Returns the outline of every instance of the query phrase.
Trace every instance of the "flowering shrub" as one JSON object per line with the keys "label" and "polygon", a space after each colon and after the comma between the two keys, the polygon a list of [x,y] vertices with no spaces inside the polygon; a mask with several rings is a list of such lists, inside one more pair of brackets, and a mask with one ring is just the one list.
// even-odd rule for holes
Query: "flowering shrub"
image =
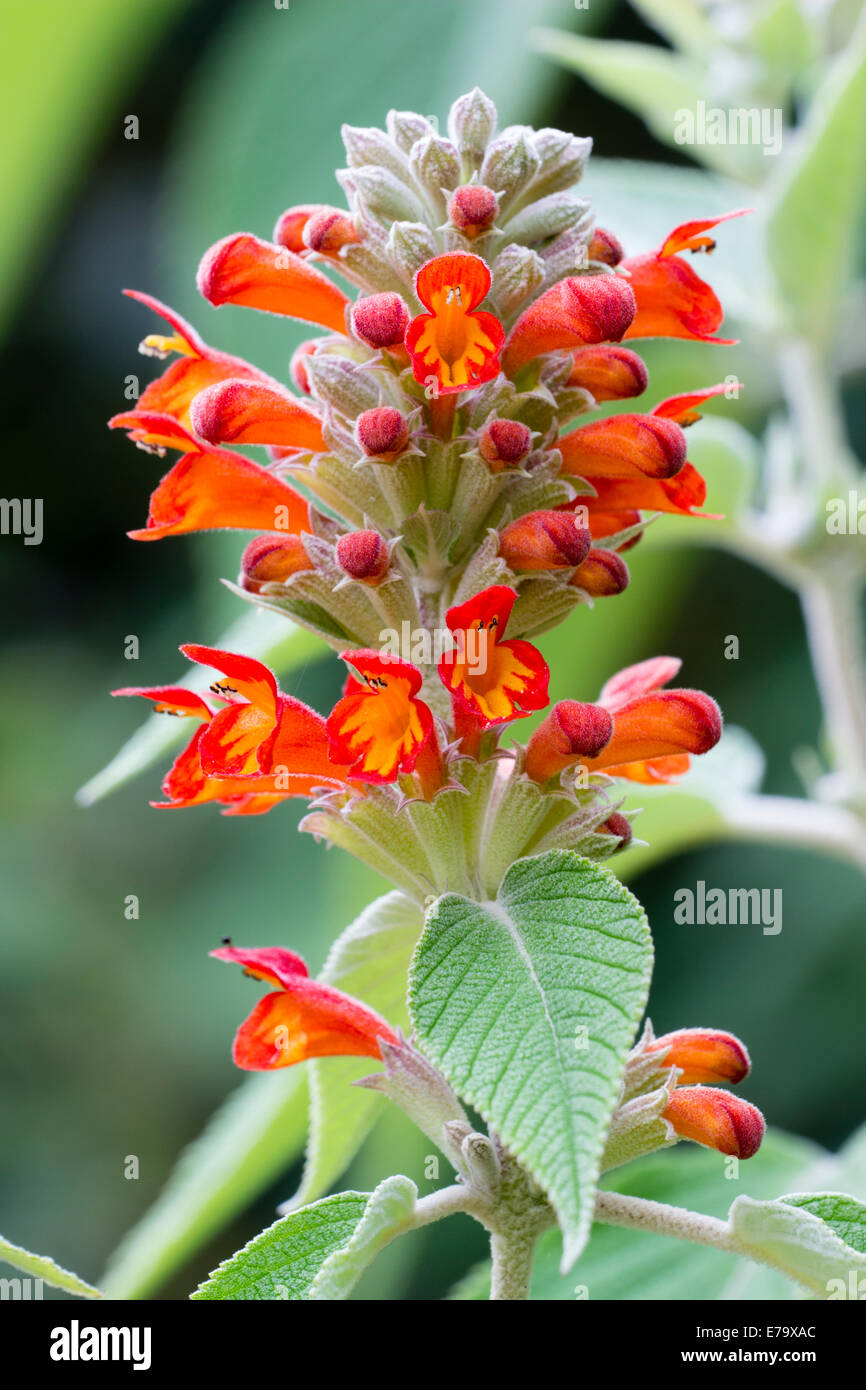
{"label": "flowering shrub", "polygon": [[[141,349],[172,361],[131,409],[110,421],[145,451],[179,456],[155,489],[138,541],[221,527],[257,532],[242,554],[236,595],[314,632],[346,663],[345,692],[332,711],[319,713],[280,689],[270,668],[249,656],[190,643],[182,653],[215,674],[207,696],[178,685],[120,689],[191,723],[192,735],[165,778],[162,810],[216,802],[227,816],[273,814],[287,797],[309,802],[301,829],[358,857],[395,886],[335,943],[320,981],[286,947],[224,944],[212,953],[271,987],[236,1033],[237,1067],[266,1072],[305,1063],[313,1078],[311,1161],[300,1204],[215,1271],[195,1298],[345,1298],[379,1248],[400,1234],[459,1211],[472,1215],[491,1235],[491,1298],[527,1298],[538,1237],[558,1226],[564,1272],[575,1266],[595,1221],[655,1230],[764,1261],[821,1294],[830,1272],[866,1261],[817,1201],[736,1199],[727,1222],[598,1188],[602,1175],[686,1139],[738,1161],[755,1155],[765,1132],[761,1113],[728,1089],[749,1075],[748,1051],[732,1034],[694,1026],[656,1038],[644,1018],[654,954],[643,909],[604,864],[630,843],[640,820],[628,794],[635,784],[673,783],[720,740],[723,718],[709,694],[675,685],[680,661],[663,655],[612,674],[594,703],[549,702],[549,668],[533,640],[581,607],[619,596],[630,582],[626,557],[659,512],[705,527],[706,481],[688,460],[686,432],[720,384],[608,417],[598,408],[645,395],[649,376],[633,344],[652,335],[721,343],[722,305],[684,254],[710,251],[719,217],[683,223],[656,250],[627,252],[575,193],[591,143],[556,130],[497,129],[494,105],[476,88],[453,104],[445,138],[421,115],[391,111],[386,130],[343,128],[348,167],[338,175],[347,207],[295,206],[279,217],[271,242],[246,233],[229,236],[206,252],[197,277],[204,298],[300,319],[315,331],[291,359],[291,387],[206,344],[180,316],[145,294],[132,295],[167,323]],[[387,1178],[372,1194],[323,1195],[365,1137],[378,1092],[402,1108],[456,1171],[456,1182],[421,1198],[408,1177]],[[524,740],[519,721],[542,710],[545,717]],[[256,463],[233,446],[263,448]],[[847,1197],[849,1223],[866,1212]]]}

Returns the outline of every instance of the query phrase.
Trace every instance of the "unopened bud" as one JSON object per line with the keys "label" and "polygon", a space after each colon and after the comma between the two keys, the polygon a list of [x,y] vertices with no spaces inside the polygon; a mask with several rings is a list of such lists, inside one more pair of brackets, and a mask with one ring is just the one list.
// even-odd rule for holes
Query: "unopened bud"
{"label": "unopened bud", "polygon": [[265,583],[283,583],[294,574],[314,568],[299,536],[276,533],[257,536],[247,545],[241,560],[241,587],[250,593],[258,593]]}
{"label": "unopened bud", "polygon": [[302,234],[304,246],[308,249],[323,255],[335,255],[347,244],[357,244],[360,240],[354,221],[345,211],[324,206],[312,216],[304,226]]}
{"label": "unopened bud", "polygon": [[616,595],[623,592],[630,582],[630,575],[628,566],[618,553],[609,550],[592,548],[569,581],[570,585],[582,589],[594,598]]}
{"label": "unopened bud", "polygon": [[593,345],[576,350],[573,356],[573,368],[566,384],[588,390],[597,402],[628,399],[641,395],[646,389],[648,382],[648,372],[643,360],[632,350],[616,345]]}
{"label": "unopened bud", "polygon": [[675,1066],[681,1070],[678,1085],[687,1086],[701,1083],[716,1084],[736,1084],[744,1079],[750,1072],[750,1059],[744,1044],[732,1034],[715,1030],[692,1028],[667,1034],[650,1043],[646,1050],[647,1054],[661,1053],[659,1064],[664,1068]]}
{"label": "unopened bud", "polygon": [[357,337],[368,346],[375,349],[381,349],[401,345],[410,320],[409,308],[398,293],[385,292],[358,299],[351,311],[352,328]]}
{"label": "unopened bud", "polygon": [[547,510],[529,513],[507,526],[500,535],[500,555],[513,570],[524,571],[565,569],[581,565],[590,550],[591,542],[589,531],[580,525],[576,516],[568,511]]}
{"label": "unopened bud", "polygon": [[504,468],[518,466],[530,452],[532,439],[530,428],[519,421],[504,419],[495,419],[488,422],[479,436],[478,443],[479,452],[494,472],[499,472]]}
{"label": "unopened bud", "polygon": [[525,771],[530,778],[542,784],[581,758],[596,758],[609,742],[613,734],[613,717],[602,706],[571,701],[562,701],[553,707],[550,713],[532,735],[527,748]]}
{"label": "unopened bud", "polygon": [[374,585],[380,581],[388,571],[390,563],[389,547],[385,541],[377,532],[370,530],[363,530],[344,535],[339,538],[336,545],[336,557],[340,567],[348,577],[354,580]]}
{"label": "unopened bud", "polygon": [[600,227],[596,227],[589,245],[588,252],[589,259],[614,267],[618,265],[623,258],[625,253],[622,245],[618,239],[612,232]]}
{"label": "unopened bud", "polygon": [[399,410],[391,407],[378,407],[366,411],[359,416],[356,425],[356,438],[364,453],[369,457],[376,457],[390,461],[398,457],[406,447],[409,441],[409,432],[405,418]]}
{"label": "unopened bud", "polygon": [[497,113],[494,104],[478,87],[458,98],[451,107],[448,119],[448,130],[452,139],[466,159],[474,165],[480,164],[487,146],[496,131]]}
{"label": "unopened bud", "polygon": [[616,837],[620,840],[619,851],[627,848],[633,837],[633,829],[630,821],[622,813],[615,812],[598,828],[600,832]]}
{"label": "unopened bud", "polygon": [[470,184],[457,188],[451,195],[448,205],[448,215],[452,225],[471,239],[488,230],[493,226],[498,212],[498,200],[493,190],[481,184]]}
{"label": "unopened bud", "polygon": [[663,1115],[679,1136],[715,1149],[723,1154],[747,1160],[756,1153],[762,1141],[765,1128],[763,1116],[757,1108],[726,1091],[698,1085],[693,1087],[682,1087],[675,1090]]}
{"label": "unopened bud", "polygon": [[274,230],[274,242],[297,254],[307,249],[303,234],[307,224],[316,214],[328,210],[325,205],[296,205],[286,210],[278,220]]}

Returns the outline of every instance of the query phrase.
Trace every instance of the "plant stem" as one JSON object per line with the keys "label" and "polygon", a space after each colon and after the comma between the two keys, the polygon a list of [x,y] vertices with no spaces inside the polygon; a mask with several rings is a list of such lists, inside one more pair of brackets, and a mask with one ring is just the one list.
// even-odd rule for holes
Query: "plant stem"
{"label": "plant stem", "polygon": [[837,576],[814,572],[804,579],[800,593],[815,675],[823,707],[831,753],[835,766],[853,780],[866,779],[866,666],[863,649],[860,576],[844,574]]}
{"label": "plant stem", "polygon": [[537,1233],[516,1229],[512,1231],[494,1233],[491,1237],[492,1275],[490,1297],[492,1301],[505,1300],[519,1301],[528,1299],[534,1249]]}

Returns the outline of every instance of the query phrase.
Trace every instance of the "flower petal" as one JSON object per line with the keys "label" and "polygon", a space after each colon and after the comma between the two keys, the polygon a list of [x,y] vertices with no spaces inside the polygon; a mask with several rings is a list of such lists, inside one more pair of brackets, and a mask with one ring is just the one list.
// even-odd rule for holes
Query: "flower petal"
{"label": "flower petal", "polygon": [[575,430],[559,441],[563,462],[563,474],[591,479],[600,478],[632,479],[637,478],[668,479],[680,472],[686,463],[687,445],[684,433],[676,422],[653,414],[622,414],[592,422]]}
{"label": "flower petal", "polygon": [[266,382],[228,379],[199,392],[193,401],[190,412],[192,425],[198,435],[212,444],[258,444],[317,451],[326,449],[320,418],[312,410],[283,388]]}
{"label": "flower petal", "polygon": [[620,341],[625,335],[635,315],[635,296],[630,283],[619,275],[572,276],[551,287],[523,312],[509,335],[503,357],[503,369],[512,377],[526,364],[544,353],[608,341]]}
{"label": "flower petal", "polygon": [[199,266],[197,281],[200,292],[212,305],[237,304],[318,324],[339,333],[345,333],[345,310],[350,300],[328,277],[286,247],[266,242],[250,234],[236,234],[225,238],[209,249]]}

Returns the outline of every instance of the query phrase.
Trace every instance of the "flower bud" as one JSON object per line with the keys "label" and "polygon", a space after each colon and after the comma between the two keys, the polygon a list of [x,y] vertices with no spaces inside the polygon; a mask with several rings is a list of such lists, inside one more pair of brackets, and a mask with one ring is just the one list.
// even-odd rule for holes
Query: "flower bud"
{"label": "flower bud", "polygon": [[334,208],[324,207],[312,215],[303,227],[302,236],[304,245],[307,249],[325,255],[335,255],[346,245],[359,243],[360,239],[354,222],[347,212]]}
{"label": "flower bud", "polygon": [[379,407],[364,411],[359,417],[356,424],[356,439],[366,456],[384,459],[390,461],[398,457],[406,447],[409,441],[409,432],[405,418],[399,410],[391,407]]}
{"label": "flower bud", "polygon": [[757,1108],[725,1091],[699,1085],[675,1089],[663,1116],[679,1136],[715,1149],[723,1154],[745,1159],[752,1157],[757,1151],[762,1141],[765,1127],[763,1116]]}
{"label": "flower bud", "polygon": [[624,560],[614,551],[592,548],[569,581],[570,585],[583,590],[595,598],[614,596],[624,591],[630,580],[629,570]]}
{"label": "flower bud", "polygon": [[521,422],[505,419],[495,419],[488,422],[480,434],[478,441],[479,452],[495,473],[505,468],[519,465],[530,452],[532,439],[530,428]]}
{"label": "flower bud", "polygon": [[317,352],[306,359],[306,370],[316,398],[350,419],[355,419],[363,412],[375,407],[379,399],[379,391],[370,374],[348,358],[325,352]]}
{"label": "flower bud", "polygon": [[682,428],[673,420],[653,415],[621,414],[592,422],[573,431],[561,441],[562,471],[569,476],[578,476],[591,480],[609,478],[630,480],[639,478],[668,479],[675,476],[686,466],[687,440]]}
{"label": "flower bud", "polygon": [[565,768],[585,757],[594,758],[598,756],[610,740],[613,733],[613,718],[602,706],[571,701],[557,703],[532,735],[527,748],[525,771],[531,779],[542,785]]}
{"label": "flower bud", "polygon": [[508,318],[517,312],[521,304],[540,290],[545,278],[545,264],[540,255],[531,248],[511,243],[496,257],[492,267],[495,298],[501,317]]}
{"label": "flower bud", "polygon": [[451,195],[448,205],[448,215],[452,225],[471,239],[486,231],[493,226],[498,212],[498,199],[491,189],[479,184],[470,184],[457,188]]}
{"label": "flower bud", "polygon": [[422,220],[423,210],[418,197],[400,177],[382,165],[366,165],[352,169],[348,178],[342,181],[345,187],[356,189],[369,213],[387,226],[398,220],[414,222]]}
{"label": "flower bud", "polygon": [[461,167],[457,149],[452,143],[434,132],[421,138],[412,148],[409,160],[410,168],[418,181],[437,201],[442,197],[442,192],[453,189],[461,180]]}
{"label": "flower bud", "polygon": [[620,813],[615,812],[604,822],[598,828],[600,832],[619,838],[620,842],[617,850],[622,850],[628,847],[633,837],[633,831],[631,823],[625,816]]}
{"label": "flower bud", "polygon": [[744,1044],[732,1034],[715,1030],[692,1028],[667,1034],[651,1042],[646,1050],[648,1054],[661,1053],[659,1065],[664,1068],[676,1066],[681,1072],[677,1085],[688,1086],[702,1083],[717,1084],[736,1084],[744,1079],[750,1072],[750,1059]]}
{"label": "flower bud", "polygon": [[593,234],[588,250],[589,259],[614,267],[618,265],[625,255],[624,249],[618,239],[612,232],[600,227],[596,227]]}
{"label": "flower bud", "polygon": [[434,132],[433,127],[426,117],[413,112],[390,110],[387,115],[386,122],[387,131],[390,138],[402,153],[408,154],[417,141]]}
{"label": "flower bud", "polygon": [[318,344],[313,340],[306,340],[297,347],[290,360],[289,373],[293,383],[305,394],[311,394],[311,386],[306,359],[314,354],[318,348]]}
{"label": "flower bud", "polygon": [[406,329],[410,321],[410,313],[407,305],[399,294],[391,292],[383,292],[358,299],[351,311],[352,328],[356,336],[370,348],[380,349],[402,345]]}
{"label": "flower bud", "polygon": [[529,513],[507,526],[501,533],[499,554],[513,570],[558,570],[579,566],[588,554],[591,543],[589,532],[581,526],[573,512],[547,510]]}
{"label": "flower bud", "polygon": [[299,536],[280,533],[258,535],[247,546],[242,555],[240,584],[243,589],[257,594],[265,583],[283,583],[294,574],[314,568]]}
{"label": "flower bud", "polygon": [[532,189],[534,196],[541,197],[547,194],[572,188],[581,178],[592,149],[592,139],[575,136],[552,128],[543,128],[533,133],[532,144],[541,161],[541,168],[533,183]]}
{"label": "flower bud", "polygon": [[496,130],[497,116],[495,105],[477,86],[470,92],[458,98],[451,107],[448,119],[448,131],[451,138],[465,158],[474,165],[479,164],[483,158],[485,150]]}
{"label": "flower bud", "polygon": [[642,359],[632,350],[615,345],[596,345],[578,349],[574,354],[572,370],[566,385],[579,387],[589,391],[597,402],[626,399],[642,395],[648,383],[648,371]]}
{"label": "flower bud", "polygon": [[526,126],[508,127],[487,146],[480,174],[481,182],[509,200],[530,182],[539,169],[541,162],[529,139],[533,133]]}
{"label": "flower bud", "polygon": [[376,531],[364,530],[340,536],[336,545],[336,557],[341,569],[351,579],[373,585],[378,584],[388,571],[390,564],[390,554],[388,545]]}
{"label": "flower bud", "polygon": [[316,214],[328,210],[325,205],[296,205],[286,210],[277,221],[274,231],[273,241],[298,255],[306,249],[303,233],[307,224]]}

